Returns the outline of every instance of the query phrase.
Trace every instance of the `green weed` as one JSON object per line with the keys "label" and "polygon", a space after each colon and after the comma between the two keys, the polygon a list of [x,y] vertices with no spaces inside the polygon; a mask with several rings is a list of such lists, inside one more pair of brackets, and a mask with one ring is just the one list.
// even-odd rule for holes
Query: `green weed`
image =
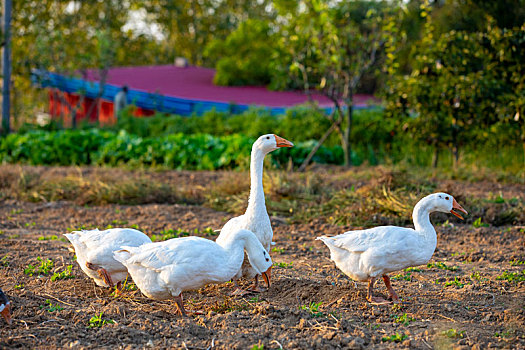
{"label": "green weed", "polygon": [[252,346],[251,349],[252,350],[264,350],[264,345],[262,344],[256,344]]}
{"label": "green weed", "polygon": [[293,262],[288,263],[284,262],[276,262],[272,265],[282,268],[287,268],[285,269],[292,268],[293,266]]}
{"label": "green weed", "polygon": [[46,275],[50,273],[54,265],[53,261],[50,259],[43,260],[41,257],[37,257],[37,261],[39,261],[41,265],[37,266],[34,266],[30,264],[28,266],[25,270],[24,268],[24,274],[31,276],[36,275]]}
{"label": "green weed", "polygon": [[436,262],[434,263],[428,263],[427,266],[429,268],[436,268],[444,270],[455,271],[459,270],[457,266],[448,267],[445,263],[441,262]]}
{"label": "green weed", "polygon": [[50,235],[52,236],[42,236],[38,237],[39,242],[40,241],[53,240],[58,240],[58,236],[54,235]]}
{"label": "green weed", "polygon": [[398,274],[392,277],[392,280],[402,280],[411,281],[411,274],[409,271],[408,273],[402,274]]}
{"label": "green weed", "polygon": [[24,226],[27,227],[34,226],[37,224],[34,222],[30,222],[32,223],[25,223]]}
{"label": "green weed", "polygon": [[309,312],[313,317],[323,317],[324,315],[325,314],[321,312],[320,313],[319,308],[322,304],[322,302],[316,303],[312,302],[308,305],[304,305],[300,307],[301,310],[305,310]]}
{"label": "green weed", "polygon": [[382,340],[384,342],[401,342],[409,337],[405,334],[400,334],[396,332],[394,335],[383,337]]}
{"label": "green weed", "polygon": [[271,248],[272,253],[273,252],[280,253],[280,254],[284,253],[284,249],[282,248],[275,247]]}
{"label": "green weed", "polygon": [[40,305],[40,309],[46,309],[46,311],[51,312],[60,311],[64,309],[63,307],[62,307],[58,304],[52,304],[50,300],[46,298],[45,303],[47,305],[41,306]]}
{"label": "green weed", "polygon": [[505,271],[502,275],[497,277],[496,279],[499,280],[506,280],[510,282],[514,282],[515,283],[525,281],[525,270],[520,271],[522,272],[511,272]]}
{"label": "green weed", "polygon": [[409,272],[421,272],[421,269],[414,267],[409,267],[407,268],[402,271]]}
{"label": "green weed", "polygon": [[399,323],[400,323],[406,326],[411,322],[415,321],[416,320],[412,318],[407,315],[407,313],[402,314],[404,315],[393,315],[394,322]]}
{"label": "green weed", "polygon": [[459,277],[455,277],[453,281],[450,281],[446,282],[443,284],[445,287],[450,286],[454,286],[459,288],[463,288],[464,286],[464,284],[457,278]]}
{"label": "green weed", "polygon": [[53,281],[65,279],[70,279],[76,277],[71,274],[72,270],[72,265],[68,265],[62,272],[55,272],[51,277],[51,281]]}
{"label": "green weed", "polygon": [[10,256],[6,255],[0,259],[0,266],[7,267],[9,266],[9,260],[8,262],[9,257]]}
{"label": "green weed", "polygon": [[104,319],[102,317],[103,313],[101,311],[101,313],[92,317],[88,322],[87,328],[98,328],[102,327],[107,324],[113,324],[114,322],[114,320],[110,320]]}
{"label": "green weed", "polygon": [[513,266],[525,265],[525,261],[516,259],[515,259],[511,261],[510,260],[510,265]]}
{"label": "green weed", "polygon": [[442,335],[444,335],[448,337],[449,338],[463,338],[464,336],[465,331],[459,331],[455,329],[452,328],[442,332]]}
{"label": "green weed", "polygon": [[161,231],[159,235],[152,235],[151,238],[153,242],[164,241],[169,239],[182,237],[189,236],[190,232],[179,229],[175,230],[171,229],[165,229]]}
{"label": "green weed", "polygon": [[15,289],[20,290],[24,288],[24,284],[20,283],[22,284],[18,284],[14,286]]}
{"label": "green weed", "polygon": [[472,226],[476,228],[483,227],[488,227],[489,225],[485,223],[482,223],[482,218],[480,217],[474,221],[472,225]]}

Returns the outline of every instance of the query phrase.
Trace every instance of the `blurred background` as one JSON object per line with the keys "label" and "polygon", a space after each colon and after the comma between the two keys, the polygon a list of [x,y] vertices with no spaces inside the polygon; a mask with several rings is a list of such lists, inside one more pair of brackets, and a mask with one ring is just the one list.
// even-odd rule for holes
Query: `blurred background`
{"label": "blurred background", "polygon": [[[365,164],[401,164],[421,167],[489,169],[523,179],[525,159],[525,0],[345,1],[236,0],[50,1],[3,0],[3,49],[11,58],[7,77],[4,58],[4,101],[7,97],[11,106],[4,104],[0,158],[3,162],[74,165],[92,164],[141,166],[182,169],[221,169],[246,168],[249,164],[237,156],[247,152],[256,136],[273,132],[298,144],[288,153],[277,152],[271,159],[272,166],[305,169],[311,162],[351,166]],[[6,21],[7,5],[12,5],[11,19]]]}

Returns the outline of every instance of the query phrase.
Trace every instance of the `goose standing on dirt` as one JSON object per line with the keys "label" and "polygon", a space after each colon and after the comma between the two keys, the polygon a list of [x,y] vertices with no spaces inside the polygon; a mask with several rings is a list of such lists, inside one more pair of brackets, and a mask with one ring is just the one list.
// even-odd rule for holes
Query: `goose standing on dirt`
{"label": "goose standing on dirt", "polygon": [[10,302],[2,290],[0,288],[0,313],[5,320],[8,324],[12,324],[11,312],[10,309],[11,307]]}
{"label": "goose standing on dirt", "polygon": [[246,249],[249,260],[257,274],[262,274],[269,288],[270,284],[267,272],[273,264],[269,255],[252,231],[244,230],[238,230],[231,234],[219,244],[210,240],[199,237],[188,237],[176,238],[161,242],[148,244],[138,247],[123,247],[114,253],[114,258],[126,266],[133,280],[142,293],[151,299],[160,300],[174,298],[181,314],[187,316],[183,305],[182,292],[199,288],[207,284],[228,282],[239,271],[244,259],[244,250]]}
{"label": "goose standing on dirt", "polygon": [[[261,243],[265,249],[269,252],[273,236],[273,232],[269,216],[266,209],[263,185],[263,166],[265,155],[282,147],[293,147],[293,143],[274,134],[267,134],[259,137],[252,146],[250,168],[250,176],[251,184],[248,205],[245,214],[231,219],[227,222],[221,230],[216,242],[220,244],[228,239],[240,229],[246,229],[252,231]],[[241,294],[246,293],[237,286],[237,279],[241,277],[251,278],[255,278],[254,284],[249,290],[258,292],[262,291],[258,285],[258,274],[257,270],[251,267],[249,262],[246,258],[241,268],[235,276],[234,281],[237,288],[233,294]]]}
{"label": "goose standing on dirt", "polygon": [[127,276],[127,270],[125,266],[113,258],[113,252],[124,245],[128,246],[137,247],[146,243],[151,243],[151,239],[146,235],[138,230],[127,228],[113,228],[101,231],[97,229],[91,230],[74,231],[63,235],[72,243],[77,257],[77,261],[83,272],[93,279],[98,286],[113,288],[116,282],[117,286],[117,293],[121,288],[121,283]]}
{"label": "goose standing on dirt", "polygon": [[413,211],[413,218],[415,229],[392,226],[383,226],[364,230],[350,231],[334,237],[318,237],[317,240],[321,240],[330,248],[331,258],[339,269],[355,281],[368,281],[367,301],[374,303],[389,303],[385,299],[373,296],[372,290],[375,279],[381,275],[388,290],[390,300],[398,302],[399,298],[392,287],[387,273],[400,270],[408,267],[426,264],[432,256],[435,250],[437,242],[436,232],[430,221],[430,213],[438,211],[453,214],[461,219],[463,219],[455,210],[468,214],[451,195],[444,193],[434,193],[423,198],[416,205]]}

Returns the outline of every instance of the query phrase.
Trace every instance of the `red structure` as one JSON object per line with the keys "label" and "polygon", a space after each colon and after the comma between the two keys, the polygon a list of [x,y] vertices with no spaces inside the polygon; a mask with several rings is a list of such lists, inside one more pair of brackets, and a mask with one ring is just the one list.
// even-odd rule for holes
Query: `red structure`
{"label": "red structure", "polygon": [[[114,122],[113,109],[113,98],[123,85],[128,86],[128,103],[135,105],[134,115],[139,117],[152,115],[157,111],[182,115],[201,114],[212,109],[234,113],[241,113],[251,106],[265,107],[273,114],[281,114],[291,107],[306,103],[311,99],[328,112],[333,108],[333,103],[323,95],[312,93],[310,97],[298,91],[271,91],[263,87],[254,86],[232,87],[217,86],[213,84],[215,70],[201,67],[178,67],[170,65],[164,66],[124,67],[110,69],[105,80],[102,96],[97,98],[100,94],[98,70],[89,71],[83,79],[65,77],[54,73],[44,72],[33,72],[33,80],[44,87],[49,87],[49,111],[54,118],[63,118],[65,123],[70,123],[72,114],[75,109],[77,122],[83,120],[105,124]],[[376,103],[371,95],[356,95],[354,99],[356,108],[366,108],[369,102]],[[83,91],[82,97],[77,91]]]}

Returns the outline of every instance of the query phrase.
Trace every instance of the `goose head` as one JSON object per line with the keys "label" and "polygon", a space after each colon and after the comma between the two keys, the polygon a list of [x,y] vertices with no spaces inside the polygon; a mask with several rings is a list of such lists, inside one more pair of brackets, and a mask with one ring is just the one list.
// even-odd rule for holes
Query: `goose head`
{"label": "goose head", "polygon": [[257,151],[261,152],[265,154],[269,153],[279,148],[284,147],[293,147],[293,143],[277,135],[273,134],[267,134],[259,137],[254,143],[252,147],[252,151]]}
{"label": "goose head", "polygon": [[241,229],[235,234],[236,238],[233,239],[242,239],[245,243],[245,247],[249,261],[251,265],[259,276],[261,274],[268,287],[270,287],[272,260],[268,252],[262,245],[253,232],[247,230]]}
{"label": "goose head", "polygon": [[0,288],[0,313],[7,323],[10,324],[12,323],[10,308],[10,303],[6,296]]}
{"label": "goose head", "polygon": [[435,193],[429,196],[430,204],[430,208],[429,206],[430,211],[438,211],[440,212],[451,213],[462,220],[464,218],[457,212],[462,212],[466,215],[468,215],[468,212],[450,195],[446,193]]}
{"label": "goose head", "polygon": [[247,249],[248,257],[249,261],[251,265],[257,273],[257,274],[261,274],[269,289],[270,285],[271,273],[272,264],[273,264],[270,256],[268,252],[262,246],[250,249]]}

